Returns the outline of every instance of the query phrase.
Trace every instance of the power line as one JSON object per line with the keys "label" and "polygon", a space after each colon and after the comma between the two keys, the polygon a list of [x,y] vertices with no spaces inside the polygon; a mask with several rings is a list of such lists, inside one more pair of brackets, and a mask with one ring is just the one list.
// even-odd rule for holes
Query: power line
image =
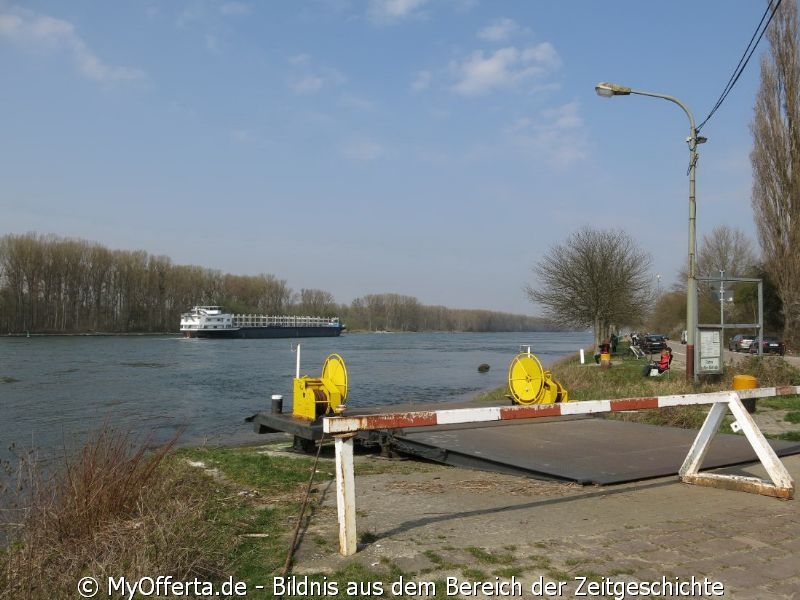
{"label": "power line", "polygon": [[770,1],[740,60],[719,98],[705,119],[695,128],[698,133],[720,107],[737,82],[747,65],[773,18],[782,1],[778,0],[772,7],[774,2]]}

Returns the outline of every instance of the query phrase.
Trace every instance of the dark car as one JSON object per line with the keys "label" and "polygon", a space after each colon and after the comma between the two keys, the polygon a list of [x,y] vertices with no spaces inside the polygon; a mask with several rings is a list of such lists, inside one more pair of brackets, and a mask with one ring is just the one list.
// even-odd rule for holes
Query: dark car
{"label": "dark car", "polygon": [[753,335],[737,334],[733,336],[729,342],[728,349],[734,352],[748,352],[754,340]]}
{"label": "dark car", "polygon": [[[783,356],[786,350],[785,343],[776,336],[763,337],[762,348],[762,354],[775,353]],[[749,347],[749,353],[758,353],[758,344],[756,339]]]}
{"label": "dark car", "polygon": [[641,337],[639,345],[642,351],[649,353],[653,353],[663,351],[667,346],[667,340],[664,335],[652,334],[647,334]]}

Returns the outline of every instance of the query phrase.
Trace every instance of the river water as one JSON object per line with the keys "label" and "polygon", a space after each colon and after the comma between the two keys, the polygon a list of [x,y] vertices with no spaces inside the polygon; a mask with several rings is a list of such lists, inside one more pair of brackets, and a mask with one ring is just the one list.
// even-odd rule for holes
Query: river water
{"label": "river water", "polygon": [[[0,338],[0,460],[9,458],[9,445],[47,452],[82,441],[88,432],[107,424],[160,443],[181,429],[181,443],[218,445],[257,442],[260,438],[243,419],[261,410],[269,410],[271,394],[284,394],[284,411],[290,408],[297,357],[292,340],[221,340],[187,339],[175,336],[86,336],[36,337]],[[348,405],[356,407],[413,402],[442,402],[456,400],[506,384],[508,365],[522,346],[529,346],[545,366],[590,345],[591,333],[350,333],[337,338],[314,338],[301,341],[301,375],[319,376],[325,357],[334,351],[343,357],[348,371],[349,386]],[[491,365],[488,373],[479,373],[476,368],[483,363]]]}

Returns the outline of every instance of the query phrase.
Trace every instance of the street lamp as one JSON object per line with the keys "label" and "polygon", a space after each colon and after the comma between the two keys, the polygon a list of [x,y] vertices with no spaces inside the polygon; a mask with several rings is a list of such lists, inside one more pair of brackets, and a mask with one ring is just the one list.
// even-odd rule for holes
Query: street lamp
{"label": "street lamp", "polygon": [[689,119],[690,125],[690,131],[687,140],[690,154],[689,165],[689,223],[688,248],[687,306],[686,380],[695,381],[695,354],[697,315],[696,260],[696,213],[695,190],[695,174],[697,158],[697,145],[705,142],[706,138],[697,135],[697,131],[692,113],[681,101],[674,97],[668,95],[640,90],[607,82],[601,82],[595,88],[596,93],[602,97],[608,97],[631,94],[661,98],[677,104],[685,113]]}
{"label": "street lamp", "polygon": [[724,342],[724,270],[720,270],[720,325],[722,330],[723,340]]}

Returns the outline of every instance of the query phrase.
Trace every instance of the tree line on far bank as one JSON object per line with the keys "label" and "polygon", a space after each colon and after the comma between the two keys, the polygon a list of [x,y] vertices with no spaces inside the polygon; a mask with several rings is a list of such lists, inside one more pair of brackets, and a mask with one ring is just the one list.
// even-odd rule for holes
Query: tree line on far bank
{"label": "tree line on far bank", "polygon": [[354,300],[350,305],[338,304],[328,291],[313,289],[292,290],[285,281],[268,274],[253,276],[234,275],[196,266],[174,265],[168,257],[151,255],[144,251],[111,250],[99,244],[82,240],[30,233],[25,235],[7,235],[0,238],[0,334],[105,332],[113,333],[173,332],[178,330],[181,313],[196,305],[220,305],[236,313],[282,315],[337,316],[352,330],[427,331],[541,331],[558,329],[551,322],[541,318],[482,310],[455,309],[421,304],[415,297],[398,294],[370,294]]}

